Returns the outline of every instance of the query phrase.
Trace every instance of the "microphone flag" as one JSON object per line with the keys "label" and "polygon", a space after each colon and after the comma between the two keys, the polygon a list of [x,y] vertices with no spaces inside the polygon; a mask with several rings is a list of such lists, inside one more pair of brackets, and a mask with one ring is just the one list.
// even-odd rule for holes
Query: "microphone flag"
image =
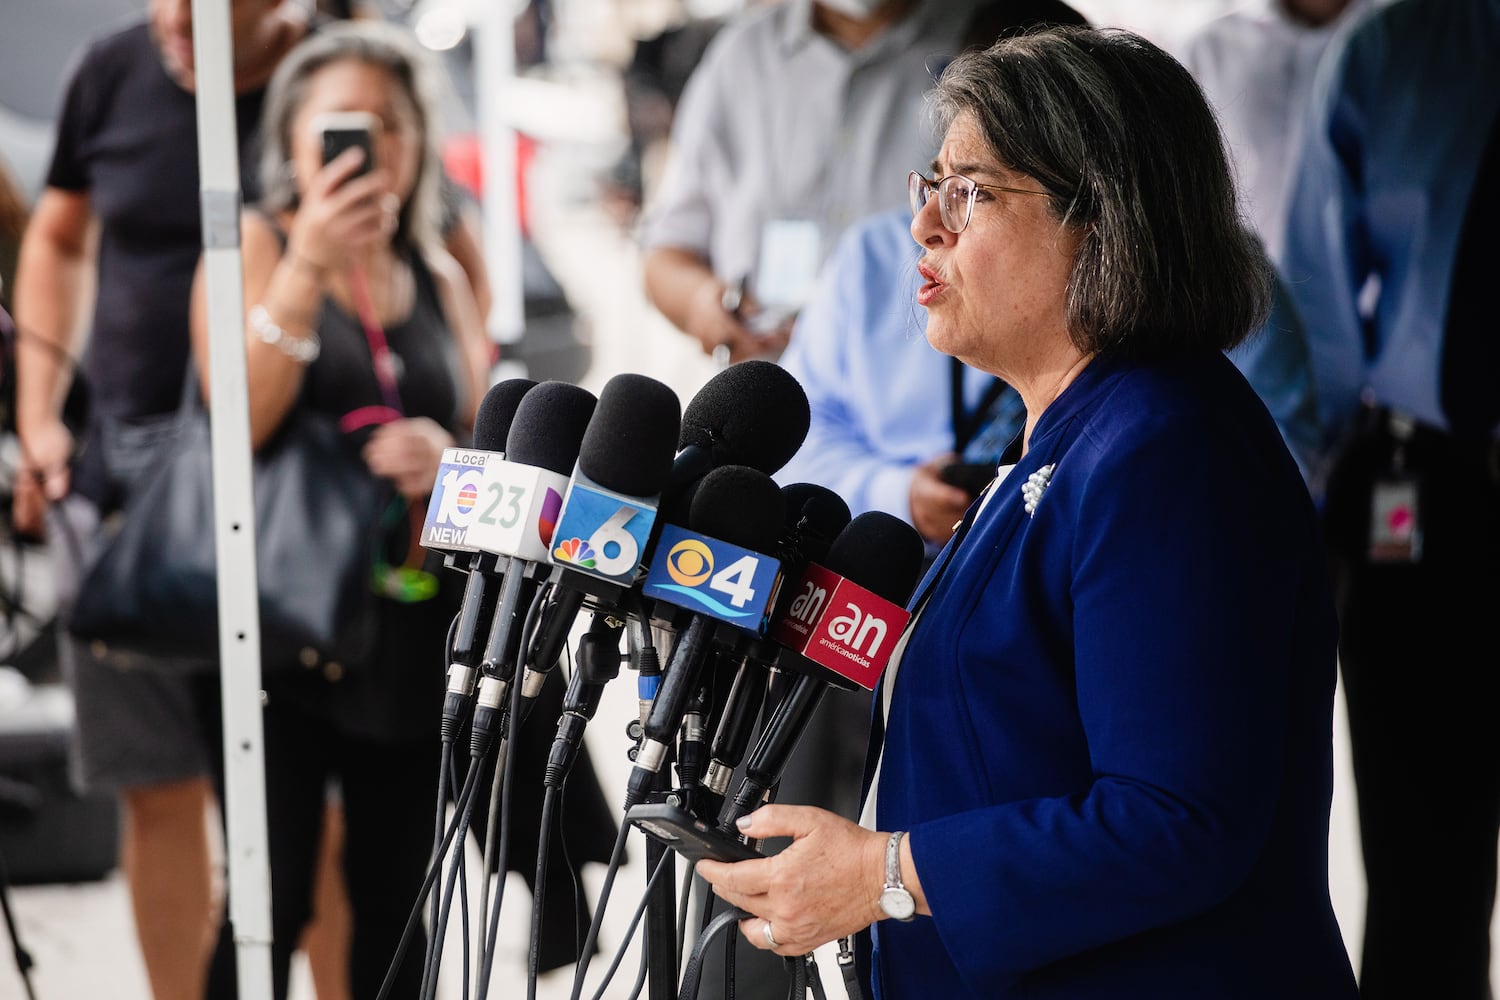
{"label": "microphone flag", "polygon": [[582,572],[622,586],[630,587],[647,545],[657,511],[652,498],[634,497],[608,489],[576,470],[564,500],[549,558],[554,565]]}
{"label": "microphone flag", "polygon": [[657,543],[656,554],[643,585],[643,595],[716,619],[763,636],[781,579],[781,563],[772,557],[667,523]]}
{"label": "microphone flag", "polygon": [[776,642],[844,679],[868,690],[873,690],[910,615],[904,608],[815,563],[809,563],[793,590],[794,596],[785,615],[776,622],[770,634]]}

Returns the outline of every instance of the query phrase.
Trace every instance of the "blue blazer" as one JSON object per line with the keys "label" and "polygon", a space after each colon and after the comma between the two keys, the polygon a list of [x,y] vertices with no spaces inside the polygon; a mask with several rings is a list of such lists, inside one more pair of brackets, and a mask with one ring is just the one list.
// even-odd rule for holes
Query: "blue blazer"
{"label": "blue blazer", "polygon": [[[1266,408],[1227,358],[1212,352],[1153,365],[1097,357],[1038,420],[1028,454],[1001,482],[960,543],[943,552],[912,603],[925,601],[896,676],[876,795],[879,829],[909,829],[914,862],[934,916],[875,925],[872,986],[882,998],[961,997],[1352,1000],[1357,990],[1329,897],[1327,870],[1337,626],[1315,512],[1300,474]],[[1046,466],[1051,477],[1029,514],[1021,485]]]}

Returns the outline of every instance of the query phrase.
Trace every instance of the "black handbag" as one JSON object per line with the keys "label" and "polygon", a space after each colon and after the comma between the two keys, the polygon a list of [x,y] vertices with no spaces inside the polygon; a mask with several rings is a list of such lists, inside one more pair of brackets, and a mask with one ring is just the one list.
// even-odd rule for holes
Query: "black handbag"
{"label": "black handbag", "polygon": [[[366,657],[373,642],[375,606],[371,575],[386,509],[394,497],[394,486],[369,472],[354,445],[332,417],[298,407],[287,418],[275,437],[253,456],[253,486],[262,667],[267,670],[298,664],[313,666],[326,661],[357,662]],[[185,402],[162,457],[126,500],[121,516],[107,527],[64,624],[73,636],[90,642],[97,654],[142,656],[175,664],[174,669],[211,669],[218,659],[218,609],[209,422],[202,407]]]}

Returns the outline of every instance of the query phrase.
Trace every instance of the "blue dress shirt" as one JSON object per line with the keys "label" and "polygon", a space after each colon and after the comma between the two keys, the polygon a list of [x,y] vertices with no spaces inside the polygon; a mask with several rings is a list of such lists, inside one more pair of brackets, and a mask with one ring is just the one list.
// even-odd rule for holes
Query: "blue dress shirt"
{"label": "blue dress shirt", "polygon": [[1350,428],[1363,396],[1439,428],[1448,426],[1440,402],[1441,353],[1454,258],[1489,123],[1500,106],[1500,0],[1405,0],[1373,11],[1328,51],[1292,196],[1283,271],[1309,341],[1325,442],[1336,444]]}

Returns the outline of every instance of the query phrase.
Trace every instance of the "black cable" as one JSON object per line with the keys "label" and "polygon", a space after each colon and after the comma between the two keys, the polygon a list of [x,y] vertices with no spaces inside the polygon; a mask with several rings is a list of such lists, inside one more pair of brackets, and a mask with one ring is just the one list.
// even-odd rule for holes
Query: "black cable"
{"label": "black cable", "polygon": [[[429,867],[427,875],[409,916],[386,976],[375,1000],[387,1000],[394,984],[401,961],[421,920],[424,904],[441,870],[441,864],[436,859]],[[471,767],[460,795],[460,801],[471,799],[479,769]],[[459,827],[456,816],[455,821],[448,826],[441,847],[439,858],[445,853]]]}
{"label": "black cable", "polygon": [[14,961],[25,986],[28,1000],[37,1000],[30,974],[33,963],[32,957],[23,945],[10,905],[8,888],[9,884],[8,873],[4,863],[3,853],[0,853],[0,905],[12,944]]}
{"label": "black cable", "polygon": [[708,925],[696,943],[684,971],[677,1000],[695,1000],[699,987],[699,979],[704,956],[713,939],[726,928],[749,916],[749,913],[736,907],[730,907],[714,918]]}
{"label": "black cable", "polygon": [[[433,844],[429,864],[440,863],[440,848],[447,819],[447,799],[452,768],[455,733],[453,726],[443,725],[440,730],[441,734],[440,767],[437,789],[436,818],[434,824]],[[459,623],[456,615],[450,622],[446,635],[444,647],[444,662],[449,662]],[[426,995],[429,988],[428,972],[432,964],[431,955],[432,944],[429,939],[428,953],[424,961],[424,972],[420,995]],[[429,926],[435,926],[438,918],[439,897],[432,894]]]}
{"label": "black cable", "polygon": [[[557,819],[555,826],[561,831],[567,831],[566,802],[561,793],[561,787],[549,786],[545,789],[541,824],[542,836],[548,839],[539,843],[537,875],[533,890],[533,926],[528,961],[528,1000],[534,1000],[536,984],[539,972],[542,917],[546,871],[542,843],[550,844],[549,830],[553,825],[549,819],[552,797],[556,796]],[[566,833],[562,832],[558,837],[564,865],[569,874],[573,894],[574,910],[573,915],[574,955],[581,955],[583,942],[578,935],[579,916],[585,909],[585,900],[583,886],[569,852]]]}
{"label": "black cable", "polygon": [[[435,823],[433,864],[442,865],[440,848],[444,828],[447,824],[447,796],[453,775],[454,751],[462,721],[458,714],[460,704],[451,697],[445,697],[444,714],[440,731],[443,748],[437,795],[437,818]],[[431,893],[429,928],[446,930],[446,907],[451,905],[451,886],[455,876],[460,882],[460,893],[463,903],[462,924],[465,930],[465,952],[464,965],[468,964],[467,941],[467,888],[465,880],[464,839],[459,837],[449,876],[448,903],[443,902],[442,893]],[[425,956],[420,997],[430,997],[436,994],[438,968],[441,961],[442,935],[435,932],[429,939]],[[451,620],[445,639],[443,662],[454,663],[454,649],[459,627],[459,615]]]}
{"label": "black cable", "polygon": [[[447,881],[444,887],[437,922],[434,926],[429,940],[422,995],[423,1000],[434,1000],[437,982],[437,969],[440,964],[442,945],[445,936],[454,887],[462,863],[462,840],[449,863]],[[464,801],[459,821],[454,829],[467,830],[472,819],[472,811],[475,800],[472,786],[468,787],[469,794]],[[482,760],[472,760],[470,766],[471,774],[482,769]]]}
{"label": "black cable", "polygon": [[640,951],[640,961],[636,979],[633,985],[629,1000],[638,1000],[645,988],[649,973],[650,966],[649,959],[649,949],[643,948]]}
{"label": "black cable", "polygon": [[[495,896],[491,906],[489,927],[484,948],[481,953],[481,964],[475,1000],[485,1000],[493,964],[506,878],[511,831],[509,820],[516,753],[507,752],[501,789],[502,803],[499,821],[499,847],[496,870],[498,874]],[[548,588],[538,588],[523,620],[519,648],[524,651],[528,648],[540,621],[540,612],[548,592]],[[523,670],[518,662],[510,689],[509,724],[509,742],[512,746],[521,721]],[[539,844],[539,854],[543,847]]]}
{"label": "black cable", "polygon": [[595,947],[602,924],[602,920],[613,883],[621,864],[630,827],[628,823],[621,823],[606,873],[600,896],[585,942],[585,948],[577,964],[570,1000],[580,1000],[585,976]]}
{"label": "black cable", "polygon": [[[440,768],[438,784],[438,815],[434,828],[434,841],[428,865],[441,864],[441,847],[446,820],[447,792],[451,777],[452,744],[444,740],[440,756]],[[424,957],[424,971],[419,996],[426,996],[429,986],[429,971],[431,963],[432,942],[429,938],[426,955]],[[436,923],[439,899],[437,894],[431,895],[431,911],[429,919],[432,925]]]}
{"label": "black cable", "polygon": [[670,851],[663,854],[652,873],[641,899],[626,930],[621,943],[592,1000],[603,1000],[604,993],[623,960],[629,945],[648,907],[652,893],[659,879],[674,866],[668,862],[674,855]]}
{"label": "black cable", "polygon": [[540,959],[540,951],[544,909],[543,902],[546,880],[553,811],[560,792],[560,786],[549,785],[545,788],[541,814],[535,880],[533,884],[533,899],[530,941],[528,951],[527,1000],[535,1000]]}
{"label": "black cable", "polygon": [[[461,866],[459,884],[462,943],[461,960],[462,1000],[469,1000],[469,985],[468,978],[471,965],[469,913],[469,902],[467,892],[467,877],[465,868]],[[466,842],[466,837],[459,836],[457,849],[462,855]],[[451,779],[456,786],[456,774]],[[457,799],[457,788],[454,793]]]}

